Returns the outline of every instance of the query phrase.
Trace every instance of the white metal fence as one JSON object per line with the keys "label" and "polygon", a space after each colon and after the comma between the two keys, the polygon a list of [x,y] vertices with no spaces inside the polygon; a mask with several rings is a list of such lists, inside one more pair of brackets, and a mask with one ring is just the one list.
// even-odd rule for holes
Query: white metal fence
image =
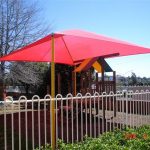
{"label": "white metal fence", "polygon": [[104,132],[113,130],[116,128],[120,129],[126,126],[136,127],[147,124],[150,124],[150,92],[148,91],[135,92],[129,91],[131,92],[117,92],[115,95],[112,91],[110,94],[103,93],[101,96],[97,93],[91,95],[88,93],[84,96],[78,93],[76,97],[74,97],[69,93],[64,99],[61,95],[57,95],[55,99],[52,99],[48,94],[44,99],[40,99],[38,96],[35,96],[30,100],[23,96],[19,100],[15,101],[10,97],[7,97],[5,101],[0,103],[0,149],[10,149],[15,150],[30,149],[34,149],[41,146],[47,143],[51,143],[51,117],[52,119],[50,109],[51,105],[50,101],[55,101],[55,119],[56,129],[55,127],[56,140],[61,139],[66,142],[70,142],[81,141],[85,135],[92,137],[96,137]]}
{"label": "white metal fence", "polygon": [[143,91],[149,90],[150,92],[150,86],[148,85],[141,86],[137,85],[133,86],[116,86],[116,90],[119,91],[127,90],[128,91],[129,91],[133,90],[131,91],[136,92],[138,89],[138,91],[145,90]]}

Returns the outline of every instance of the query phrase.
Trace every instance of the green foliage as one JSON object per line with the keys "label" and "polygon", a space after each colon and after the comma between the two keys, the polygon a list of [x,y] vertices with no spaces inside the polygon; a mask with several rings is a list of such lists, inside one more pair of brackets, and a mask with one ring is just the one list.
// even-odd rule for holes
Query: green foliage
{"label": "green foliage", "polygon": [[52,150],[51,146],[49,145],[51,144],[48,144],[44,146],[39,147],[41,148],[37,148],[34,150]]}
{"label": "green foliage", "polygon": [[[108,132],[101,135],[97,138],[95,138],[85,137],[83,141],[72,144],[72,143],[65,144],[63,141],[59,140],[58,139],[57,145],[58,145],[57,149],[60,150],[104,150],[102,149],[107,150],[150,150],[150,126],[143,126],[136,129],[132,128],[126,128],[122,130],[116,130],[112,132]],[[43,147],[40,149],[45,150],[51,150],[51,148],[49,144],[47,147]]]}
{"label": "green foliage", "polygon": [[131,74],[132,75],[127,77],[123,76],[119,76],[118,74],[117,79],[117,85],[120,86],[120,85],[123,86],[121,85],[126,86],[130,86],[128,85],[133,86],[139,86],[150,85],[150,78],[136,76],[136,74],[132,72]]}
{"label": "green foliage", "polygon": [[131,77],[131,85],[136,85],[137,83],[137,79],[136,74],[132,72]]}

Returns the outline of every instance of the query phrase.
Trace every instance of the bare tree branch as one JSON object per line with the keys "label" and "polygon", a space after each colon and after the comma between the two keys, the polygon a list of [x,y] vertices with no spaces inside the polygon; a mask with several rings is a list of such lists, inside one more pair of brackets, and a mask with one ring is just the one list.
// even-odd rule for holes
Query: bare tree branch
{"label": "bare tree branch", "polygon": [[[50,32],[51,26],[45,26],[41,20],[39,20],[37,16],[38,16],[40,12],[35,3],[30,5],[24,2],[26,1],[22,0],[0,0],[0,55],[1,57],[8,54],[16,49],[17,49],[30,43],[40,38],[45,35],[46,35],[47,32]],[[8,78],[16,83],[19,82],[23,82],[29,84],[36,85],[41,82],[41,78],[39,77],[40,73],[38,73],[36,68],[34,67],[35,63],[14,63],[14,64],[2,62],[0,64],[0,78],[3,77],[3,79],[6,73],[8,75],[4,78],[8,77]],[[37,63],[36,66],[38,66]]]}

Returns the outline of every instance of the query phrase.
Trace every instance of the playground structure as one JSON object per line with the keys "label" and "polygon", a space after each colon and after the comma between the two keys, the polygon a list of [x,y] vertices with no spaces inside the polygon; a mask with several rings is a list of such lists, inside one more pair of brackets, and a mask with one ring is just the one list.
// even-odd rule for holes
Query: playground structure
{"label": "playground structure", "polygon": [[[78,93],[82,93],[80,94],[84,95],[87,93],[93,94],[97,91],[100,95],[101,94],[105,91],[108,95],[110,92],[110,91],[116,93],[116,74],[104,59],[105,58],[98,58],[97,61],[88,61],[86,60],[79,64],[72,73],[72,81],[71,83],[67,83],[69,84],[67,93],[70,93],[74,95],[74,96]],[[63,80],[59,72],[57,75],[57,80],[58,94],[62,94],[61,91],[61,80]],[[80,74],[80,81],[78,85],[77,84],[77,74]],[[109,73],[108,72],[112,74],[111,76],[105,76],[105,73]],[[90,59],[93,60],[93,59],[94,58]]]}
{"label": "playground structure", "polygon": [[[95,58],[91,58],[93,59],[88,59],[84,61],[76,67],[72,73],[72,86],[69,86],[68,91],[68,93],[70,93],[74,96],[78,95],[77,94],[77,93],[81,93],[83,95],[87,94],[94,95],[94,93],[101,95],[102,93],[109,94],[110,92],[114,94],[116,93],[116,75],[115,73],[104,59],[105,58],[97,58],[95,62]],[[74,110],[74,118],[77,118],[76,114],[80,115],[81,111],[85,111],[85,101],[83,102],[79,99],[77,100],[79,101],[72,104],[72,100],[71,99],[64,103],[63,102],[63,106],[60,106],[60,102],[58,105],[59,111],[58,120],[62,115],[63,112],[63,120],[68,120],[72,118],[71,113],[72,115],[71,111]],[[116,99],[111,98],[110,100],[109,98],[109,105],[105,106],[108,100],[105,97],[103,100],[98,99],[98,98],[91,100],[87,98],[86,103],[87,107],[90,108],[90,107],[94,109],[96,113],[97,114],[98,114],[100,109],[104,108],[103,111],[101,118],[106,119],[105,115],[105,111],[106,109],[112,111],[113,109],[114,113],[109,119],[116,116]],[[58,94],[61,94],[61,78],[60,74],[57,75],[58,83]],[[80,73],[80,83],[77,89],[76,85],[77,87],[76,79],[77,73]],[[106,71],[112,74],[112,76],[111,77],[107,76],[107,79],[105,76]],[[82,103],[84,103],[83,107],[78,109],[77,113],[76,108],[77,104],[80,108],[81,104]],[[69,115],[66,114],[66,112],[69,112]],[[93,67],[96,71],[95,73],[93,69]],[[99,74],[101,74],[101,77],[99,77]]]}

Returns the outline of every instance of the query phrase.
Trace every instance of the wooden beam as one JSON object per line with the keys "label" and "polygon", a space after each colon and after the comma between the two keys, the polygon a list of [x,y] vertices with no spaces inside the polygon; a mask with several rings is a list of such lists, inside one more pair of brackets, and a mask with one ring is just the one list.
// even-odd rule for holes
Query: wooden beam
{"label": "wooden beam", "polygon": [[74,72],[78,72],[85,71],[89,70],[94,62],[99,59],[97,58],[99,57],[94,57],[96,58],[91,58],[85,59],[75,70],[74,68]]}
{"label": "wooden beam", "polygon": [[76,96],[77,92],[76,94],[76,72],[72,72],[72,92],[73,96]]}
{"label": "wooden beam", "polygon": [[93,66],[96,71],[100,73],[102,72],[102,68],[101,64],[97,61],[95,61],[92,66]]}

